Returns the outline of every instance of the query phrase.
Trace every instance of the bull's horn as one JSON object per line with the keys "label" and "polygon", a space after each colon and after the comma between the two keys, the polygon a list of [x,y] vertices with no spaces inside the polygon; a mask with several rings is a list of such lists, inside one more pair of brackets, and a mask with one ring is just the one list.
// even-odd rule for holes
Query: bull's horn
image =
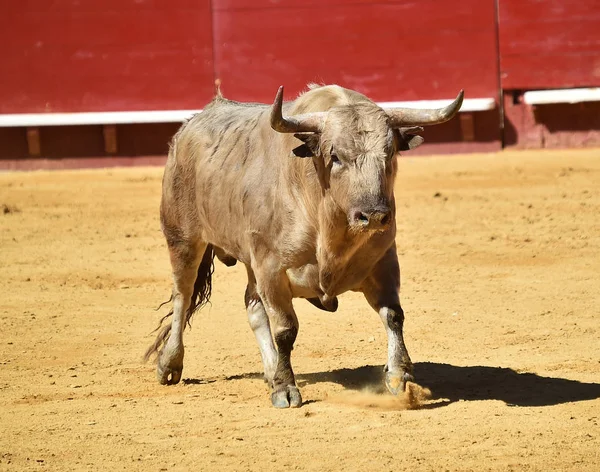
{"label": "bull's horn", "polygon": [[273,104],[270,119],[271,127],[276,131],[282,133],[292,133],[313,132],[317,133],[322,131],[324,120],[327,114],[326,112],[317,112],[285,117],[282,115],[283,93],[283,86],[280,86]]}
{"label": "bull's horn", "polygon": [[440,124],[445,122],[454,117],[459,110],[463,101],[464,92],[462,89],[455,100],[446,107],[438,109],[423,109],[401,108],[387,109],[385,110],[390,119],[390,125],[395,128],[406,126],[422,126]]}

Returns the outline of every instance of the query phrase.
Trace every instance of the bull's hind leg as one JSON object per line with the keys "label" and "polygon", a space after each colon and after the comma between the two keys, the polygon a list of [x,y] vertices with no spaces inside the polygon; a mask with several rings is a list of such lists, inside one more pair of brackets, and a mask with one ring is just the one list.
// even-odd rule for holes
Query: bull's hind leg
{"label": "bull's hind leg", "polygon": [[180,381],[183,368],[184,349],[183,340],[183,333],[186,323],[191,315],[190,308],[196,282],[201,284],[205,281],[196,279],[207,276],[198,272],[200,264],[207,248],[207,244],[198,242],[179,242],[169,245],[169,251],[173,274],[173,312],[169,336],[158,355],[157,370],[157,376],[160,384],[175,384]]}
{"label": "bull's hind leg", "polygon": [[251,328],[256,338],[259,348],[264,368],[265,379],[271,386],[273,379],[277,363],[277,352],[274,345],[271,331],[269,319],[262,301],[257,291],[255,278],[251,268],[247,266],[248,278],[248,284],[245,294],[245,305],[247,310],[248,320]]}

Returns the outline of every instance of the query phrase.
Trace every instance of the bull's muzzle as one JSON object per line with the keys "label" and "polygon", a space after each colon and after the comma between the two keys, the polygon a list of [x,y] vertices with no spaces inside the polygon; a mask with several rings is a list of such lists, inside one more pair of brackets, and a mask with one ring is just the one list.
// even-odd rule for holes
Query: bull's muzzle
{"label": "bull's muzzle", "polygon": [[349,219],[350,226],[364,230],[380,230],[385,229],[392,223],[392,210],[388,207],[379,207],[371,210],[357,209],[350,210]]}

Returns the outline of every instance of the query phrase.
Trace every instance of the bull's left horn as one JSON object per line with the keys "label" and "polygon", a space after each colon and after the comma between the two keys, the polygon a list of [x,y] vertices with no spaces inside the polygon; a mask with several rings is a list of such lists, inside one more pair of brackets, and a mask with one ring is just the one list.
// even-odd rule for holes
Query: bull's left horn
{"label": "bull's left horn", "polygon": [[282,115],[283,93],[283,86],[280,86],[276,95],[272,108],[270,119],[271,127],[276,131],[282,133],[292,133],[313,132],[317,133],[322,131],[324,120],[327,114],[326,112],[317,112],[285,117]]}
{"label": "bull's left horn", "polygon": [[465,91],[461,90],[455,100],[446,107],[438,109],[423,109],[401,108],[387,109],[385,110],[389,117],[391,126],[395,128],[406,126],[423,126],[439,124],[443,123],[453,118],[459,110],[462,104]]}

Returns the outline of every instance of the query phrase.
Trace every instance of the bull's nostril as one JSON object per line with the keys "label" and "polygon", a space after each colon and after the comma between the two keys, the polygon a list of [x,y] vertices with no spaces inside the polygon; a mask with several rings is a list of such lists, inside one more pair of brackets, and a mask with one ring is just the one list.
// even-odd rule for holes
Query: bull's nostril
{"label": "bull's nostril", "polygon": [[357,210],[353,212],[352,216],[353,222],[365,225],[369,223],[369,217],[364,213],[359,210]]}
{"label": "bull's nostril", "polygon": [[391,218],[391,214],[387,212],[381,220],[381,224],[385,226],[386,225],[390,222]]}

